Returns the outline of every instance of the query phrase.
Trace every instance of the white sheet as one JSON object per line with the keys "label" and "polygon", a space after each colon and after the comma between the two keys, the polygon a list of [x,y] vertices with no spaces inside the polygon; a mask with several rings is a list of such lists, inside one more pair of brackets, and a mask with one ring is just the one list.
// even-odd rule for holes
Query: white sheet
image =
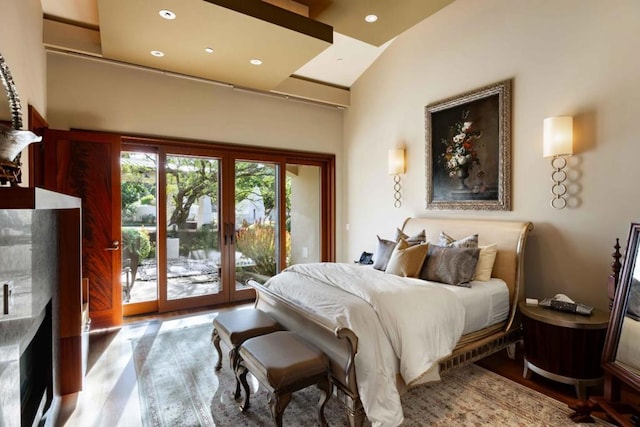
{"label": "white sheet", "polygon": [[327,263],[323,264],[302,264],[293,266],[267,281],[266,287],[309,309],[339,325],[349,327],[358,335],[359,339],[355,365],[360,397],[367,416],[374,426],[396,426],[402,424],[403,416],[395,376],[399,369],[405,383],[409,385],[439,379],[436,361],[449,354],[462,334],[465,321],[465,308],[454,293],[441,285],[410,278],[403,278],[355,265]]}
{"label": "white sheet", "polygon": [[473,281],[470,288],[440,284],[455,293],[465,308],[466,313],[463,334],[471,333],[503,321],[508,318],[510,305],[508,288],[504,280],[493,278],[488,281]]}

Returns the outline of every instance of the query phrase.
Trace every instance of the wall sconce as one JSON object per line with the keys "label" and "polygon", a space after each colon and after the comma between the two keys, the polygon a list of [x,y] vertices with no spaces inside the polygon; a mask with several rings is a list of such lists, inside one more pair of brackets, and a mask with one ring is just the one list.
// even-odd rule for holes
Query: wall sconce
{"label": "wall sconce", "polygon": [[566,156],[572,155],[573,151],[573,124],[571,116],[562,116],[545,118],[543,122],[543,157],[552,157],[551,164],[554,169],[551,176],[553,184],[551,192],[554,196],[551,202],[551,206],[557,209],[562,209],[566,207],[567,203],[565,197],[567,189],[564,183],[567,177],[567,175],[564,169],[567,163]]}
{"label": "wall sconce", "polygon": [[405,173],[405,149],[390,149],[388,153],[388,175],[394,175],[394,207],[399,208],[401,205],[401,194],[400,175]]}

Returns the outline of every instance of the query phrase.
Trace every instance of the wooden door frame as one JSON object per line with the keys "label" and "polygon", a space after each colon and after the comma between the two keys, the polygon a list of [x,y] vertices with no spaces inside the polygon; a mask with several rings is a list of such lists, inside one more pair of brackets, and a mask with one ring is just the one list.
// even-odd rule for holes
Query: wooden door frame
{"label": "wooden door frame", "polygon": [[[235,184],[231,177],[235,172],[234,163],[236,159],[241,159],[274,163],[280,162],[282,166],[280,174],[284,173],[287,164],[304,164],[320,166],[322,171],[321,208],[321,261],[335,261],[335,155],[331,154],[308,152],[252,146],[236,145],[214,142],[193,141],[176,139],[133,136],[110,133],[78,130],[66,131],[48,129],[45,141],[44,155],[34,161],[34,169],[43,167],[40,163],[46,164],[42,185],[53,190],[57,188],[56,179],[58,168],[55,146],[50,144],[57,138],[68,140],[86,138],[87,141],[102,142],[108,140],[118,144],[118,154],[128,147],[153,148],[158,152],[170,150],[171,154],[215,157],[214,152],[224,153],[220,157],[228,165],[220,164],[224,169],[229,171],[230,176],[220,176],[220,189],[222,198],[224,189]],[[252,293],[243,293],[235,299],[232,295],[231,286],[235,287],[235,267],[233,258],[228,251],[222,250],[221,260],[225,274],[234,276],[226,278],[222,293],[209,298],[203,297],[202,304],[193,305],[189,299],[185,300],[168,301],[162,304],[158,301],[157,310],[161,312],[177,310],[199,306],[220,304],[254,297]],[[121,254],[119,250],[113,264],[112,296],[113,306],[109,313],[92,313],[92,320],[95,328],[121,325],[123,315],[122,288],[120,281],[121,265]],[[222,223],[222,218],[235,218],[233,204],[235,189],[230,193],[226,193],[231,200],[220,200],[221,217],[218,224]],[[112,236],[121,236],[121,204],[114,202],[112,212]],[[112,188],[120,188],[120,174],[112,173],[111,182]],[[279,211],[281,216],[285,213],[285,199],[281,193]],[[159,213],[158,224],[166,222],[166,213]],[[166,235],[166,230],[160,231],[163,227],[158,227],[157,240]],[[119,156],[112,165],[119,172]],[[280,268],[284,268],[284,258],[280,256]],[[166,259],[166,248],[160,247]],[[158,187],[164,183],[158,182]],[[280,191],[284,192],[284,185]]]}
{"label": "wooden door frame", "polygon": [[[111,144],[112,148],[112,158],[110,159],[111,175],[109,184],[112,190],[111,199],[111,240],[121,240],[120,223],[121,225],[120,192],[113,189],[120,189],[120,175],[112,172],[115,170],[119,171],[120,157],[121,136],[113,133],[72,130],[70,131],[47,129],[45,133],[44,144],[44,187],[56,191],[63,189],[64,179],[68,174],[69,168],[73,167],[63,153],[58,153],[59,143],[77,141]],[[111,255],[111,289],[104,294],[109,297],[110,307],[99,310],[90,310],[92,328],[105,328],[122,325],[122,291],[120,282],[121,266],[121,250],[114,250]],[[100,300],[101,296],[90,281],[89,286],[89,296],[90,306],[95,300]],[[83,219],[86,202],[83,198]]]}

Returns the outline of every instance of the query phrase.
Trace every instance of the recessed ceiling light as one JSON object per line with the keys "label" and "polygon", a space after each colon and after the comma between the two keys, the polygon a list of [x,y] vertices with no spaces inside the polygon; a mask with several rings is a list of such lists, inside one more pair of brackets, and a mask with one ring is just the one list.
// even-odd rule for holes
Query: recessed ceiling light
{"label": "recessed ceiling light", "polygon": [[206,53],[213,53],[214,51],[214,49],[210,47],[207,47],[204,49]]}
{"label": "recessed ceiling light", "polygon": [[160,16],[165,19],[169,20],[173,20],[176,18],[176,14],[173,12],[169,10],[160,10],[159,13]]}
{"label": "recessed ceiling light", "polygon": [[250,62],[251,64],[256,65],[261,65],[262,63],[263,62],[259,59],[251,59]]}
{"label": "recessed ceiling light", "polygon": [[162,51],[154,50],[150,52],[151,54],[152,55],[156,57],[163,57],[164,55],[164,53]]}
{"label": "recessed ceiling light", "polygon": [[372,14],[365,16],[365,21],[369,23],[372,23],[377,21],[379,16]]}

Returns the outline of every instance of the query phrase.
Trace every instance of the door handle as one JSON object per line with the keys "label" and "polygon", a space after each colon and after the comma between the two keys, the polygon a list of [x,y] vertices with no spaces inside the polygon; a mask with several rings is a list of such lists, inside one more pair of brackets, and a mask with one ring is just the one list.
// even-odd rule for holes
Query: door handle
{"label": "door handle", "polygon": [[120,243],[118,240],[114,240],[111,247],[105,248],[106,251],[116,251],[120,250]]}

